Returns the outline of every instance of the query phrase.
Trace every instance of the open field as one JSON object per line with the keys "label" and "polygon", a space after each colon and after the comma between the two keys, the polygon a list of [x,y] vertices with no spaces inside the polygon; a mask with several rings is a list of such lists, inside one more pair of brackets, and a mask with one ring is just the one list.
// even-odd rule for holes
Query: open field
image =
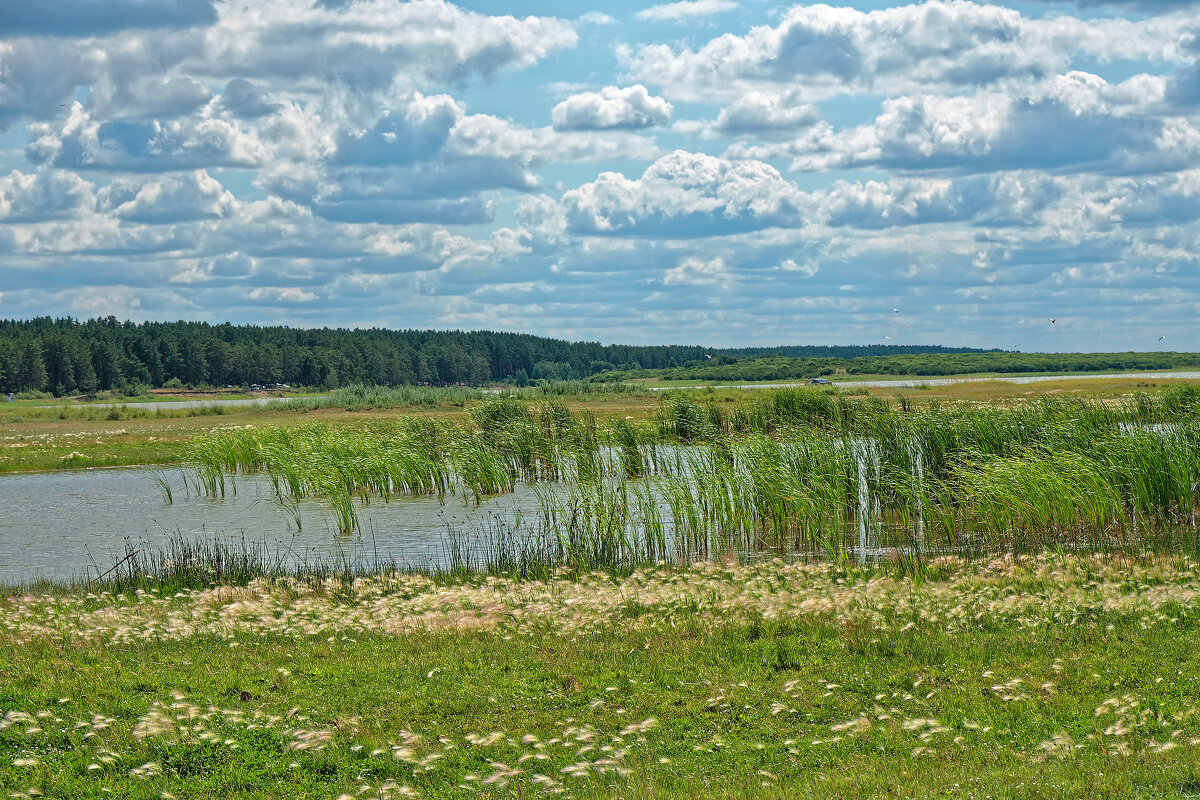
{"label": "open field", "polygon": [[139,592],[9,594],[0,601],[0,785],[14,797],[540,797],[1188,797],[1200,793],[1200,652],[1195,647],[1200,576],[1194,559],[1112,556],[1007,558],[858,567],[843,563],[725,565],[645,569],[619,579],[603,574],[565,576],[534,584],[492,579],[445,584],[417,576],[254,582],[247,586]]}
{"label": "open field", "polygon": [[[953,401],[983,402],[1018,399],[1050,394],[1071,394],[1089,397],[1122,397],[1131,393],[1160,390],[1169,386],[1196,382],[1194,378],[1093,377],[1083,376],[1054,376],[1031,373],[1020,377],[1053,377],[1033,384],[1017,384],[1000,375],[990,376],[965,375],[916,378],[880,375],[828,376],[833,390],[864,390],[873,396],[885,397],[902,395],[920,398]],[[647,379],[636,381],[637,385],[656,391],[672,389],[689,390],[706,390],[709,386],[720,387],[717,391],[782,388],[805,384],[794,380],[738,382],[715,381],[711,382]],[[869,386],[859,389],[857,383],[874,381],[909,381],[918,382],[923,381],[963,381],[946,385],[892,386]]]}

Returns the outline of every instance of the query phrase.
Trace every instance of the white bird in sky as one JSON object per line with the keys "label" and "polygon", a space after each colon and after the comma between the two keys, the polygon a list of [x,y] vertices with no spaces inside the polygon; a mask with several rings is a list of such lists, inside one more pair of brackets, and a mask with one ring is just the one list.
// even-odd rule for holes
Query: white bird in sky
{"label": "white bird in sky", "polygon": [[1056,322],[1056,318],[1051,318],[1050,320],[1051,324],[1054,324]]}
{"label": "white bird in sky", "polygon": [[891,338],[892,337],[886,336],[882,338],[885,341],[892,341]]}
{"label": "white bird in sky", "polygon": [[893,313],[899,313],[899,312],[898,308],[893,308]]}

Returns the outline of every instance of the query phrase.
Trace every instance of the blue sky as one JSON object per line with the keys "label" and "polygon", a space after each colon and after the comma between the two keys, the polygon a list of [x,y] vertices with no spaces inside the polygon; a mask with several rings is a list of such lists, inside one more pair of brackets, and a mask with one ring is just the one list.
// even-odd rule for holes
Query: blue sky
{"label": "blue sky", "polygon": [[726,345],[916,343],[1048,350],[1200,350],[1200,2],[1174,0],[782,4],[760,0],[691,0],[664,4],[398,0],[45,0],[8,4],[0,18],[0,317],[71,316],[323,326],[507,330],[606,342]]}

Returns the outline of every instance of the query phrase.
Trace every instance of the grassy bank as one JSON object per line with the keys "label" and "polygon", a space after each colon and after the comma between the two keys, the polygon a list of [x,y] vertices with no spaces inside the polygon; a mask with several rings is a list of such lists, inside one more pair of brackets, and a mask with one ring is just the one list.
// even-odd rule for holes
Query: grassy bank
{"label": "grassy bank", "polygon": [[1180,797],[1200,789],[1197,621],[1200,569],[1185,558],[1045,556],[858,568],[841,564],[706,564],[687,569],[657,567],[617,579],[600,574],[530,583],[493,579],[448,584],[413,575],[275,582],[174,592],[14,594],[0,601],[0,785],[15,796],[90,797],[523,797],[555,795],[582,797]]}
{"label": "grassy bank", "polygon": [[1076,374],[1195,369],[1200,363],[1200,354],[1171,352],[1115,353],[1035,353],[1013,352],[935,353],[899,353],[889,347],[881,347],[877,354],[848,357],[802,357],[764,356],[737,358],[719,355],[712,359],[698,360],[682,366],[662,369],[618,370],[607,374],[616,379],[644,379],[726,381],[771,381],[837,375],[940,376],[1002,374]]}

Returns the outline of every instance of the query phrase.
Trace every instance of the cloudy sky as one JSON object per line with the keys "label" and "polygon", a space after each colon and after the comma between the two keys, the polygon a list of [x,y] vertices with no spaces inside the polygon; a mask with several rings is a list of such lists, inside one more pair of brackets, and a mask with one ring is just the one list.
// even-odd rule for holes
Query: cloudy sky
{"label": "cloudy sky", "polygon": [[326,326],[506,330],[608,342],[726,345],[914,343],[1052,350],[1200,350],[1200,0],[1041,0],[988,4],[951,0],[790,5],[762,0],[688,0],[674,3],[445,0],[6,0],[0,19],[0,319],[44,315]]}

